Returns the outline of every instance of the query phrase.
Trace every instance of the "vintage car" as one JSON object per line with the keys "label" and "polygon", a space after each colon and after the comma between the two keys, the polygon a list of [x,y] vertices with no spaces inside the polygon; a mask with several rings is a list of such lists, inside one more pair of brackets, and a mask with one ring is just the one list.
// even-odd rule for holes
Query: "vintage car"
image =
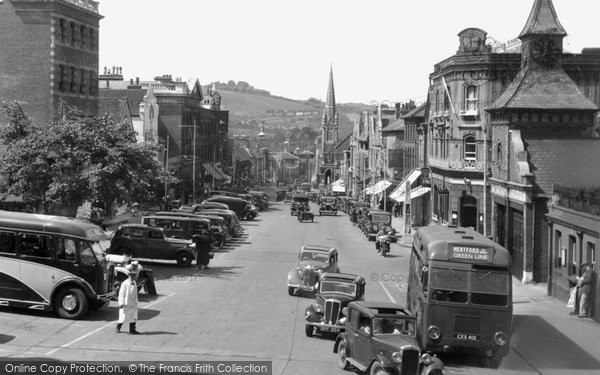
{"label": "vintage car", "polygon": [[396,242],[396,233],[392,226],[392,214],[389,212],[381,210],[373,210],[369,211],[370,221],[365,224],[365,235],[368,237],[369,241],[375,241],[378,233],[382,228],[386,234],[390,235],[391,242]]}
{"label": "vintage car", "polygon": [[288,191],[289,192],[286,192],[284,199],[284,204],[292,203],[293,201],[293,193]]}
{"label": "vintage car", "polygon": [[325,215],[337,215],[338,210],[337,199],[337,198],[329,196],[325,197],[322,197],[320,201],[319,210],[319,214],[320,216]]}
{"label": "vintage car", "polygon": [[115,232],[112,238],[108,254],[118,254],[127,255],[133,258],[157,259],[176,260],[179,265],[190,266],[197,255],[197,251],[194,243],[190,240],[171,238],[166,236],[162,228],[155,228],[141,224],[122,224]]}
{"label": "vintage car", "polygon": [[345,318],[342,313],[342,309],[347,306],[350,302],[358,300],[363,300],[365,291],[365,279],[361,276],[353,274],[335,273],[324,273],[321,277],[317,296],[315,302],[306,308],[305,315],[305,332],[308,337],[312,337],[316,329],[316,333],[324,332],[339,333],[345,329]]}
{"label": "vintage car", "polygon": [[398,304],[386,302],[370,302],[356,301],[350,303],[345,310],[346,322],[345,332],[339,334],[334,345],[333,351],[338,354],[338,365],[345,370],[349,369],[351,365],[364,372],[371,374],[391,374],[414,375],[421,374],[442,375],[444,367],[442,361],[438,358],[428,353],[422,353],[419,347],[416,336],[416,318],[410,314]]}
{"label": "vintage car", "polygon": [[323,273],[328,272],[339,273],[338,262],[338,254],[337,249],[329,247],[317,245],[304,245],[301,249],[299,255],[299,259],[295,267],[290,270],[287,277],[288,295],[294,295],[301,292],[313,292],[318,289],[320,277]]}
{"label": "vintage car", "polygon": [[113,290],[115,291],[115,300],[118,296],[120,287],[123,281],[127,279],[130,269],[126,268],[129,264],[137,273],[136,285],[139,293],[143,290],[150,295],[157,295],[153,274],[151,269],[145,268],[137,261],[132,261],[131,256],[112,254],[107,254],[106,260],[114,264],[115,273]]}
{"label": "vintage car", "polygon": [[297,210],[299,206],[300,205],[304,205],[305,207],[309,207],[309,199],[308,195],[304,194],[294,194],[292,197],[292,203],[290,209],[290,213],[292,216],[296,214],[297,214]]}

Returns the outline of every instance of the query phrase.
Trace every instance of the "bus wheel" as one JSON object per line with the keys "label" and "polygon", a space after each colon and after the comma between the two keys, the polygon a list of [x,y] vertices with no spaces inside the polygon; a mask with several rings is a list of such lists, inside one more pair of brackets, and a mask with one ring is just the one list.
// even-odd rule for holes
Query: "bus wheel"
{"label": "bus wheel", "polygon": [[58,292],[55,298],[54,305],[59,317],[69,319],[79,319],[87,312],[89,304],[87,297],[82,290],[76,287],[65,287]]}
{"label": "bus wheel", "polygon": [[487,368],[496,369],[500,367],[500,365],[502,358],[497,354],[495,354],[491,357],[486,357],[485,360],[485,365]]}
{"label": "bus wheel", "polygon": [[192,261],[192,257],[189,253],[184,251],[184,252],[179,253],[177,257],[177,264],[181,266],[187,266],[191,265]]}
{"label": "bus wheel", "polygon": [[372,375],[391,375],[391,373],[384,368],[379,362],[375,362],[371,365],[369,374]]}

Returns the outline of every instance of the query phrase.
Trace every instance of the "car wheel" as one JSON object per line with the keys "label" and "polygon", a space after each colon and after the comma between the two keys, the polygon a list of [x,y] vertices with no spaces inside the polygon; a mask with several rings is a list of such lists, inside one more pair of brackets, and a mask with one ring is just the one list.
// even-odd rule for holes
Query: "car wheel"
{"label": "car wheel", "polygon": [[384,368],[379,362],[374,362],[371,366],[369,373],[371,375],[391,375],[391,373]]}
{"label": "car wheel", "polygon": [[338,346],[338,363],[341,369],[345,370],[349,370],[350,364],[346,357],[346,350],[345,346],[346,346],[345,340],[341,340]]}
{"label": "car wheel", "polygon": [[307,337],[313,337],[313,330],[314,332],[313,326],[309,325],[305,325],[305,332]]}
{"label": "car wheel", "polygon": [[82,290],[76,287],[65,287],[56,294],[55,299],[54,306],[59,316],[59,317],[69,319],[79,319],[88,311],[89,303],[87,297]]}
{"label": "car wheel", "polygon": [[486,357],[485,361],[485,365],[487,368],[496,369],[500,366],[502,359],[498,354],[496,354],[491,357]]}
{"label": "car wheel", "polygon": [[187,266],[191,265],[193,257],[192,256],[189,252],[184,251],[184,252],[179,253],[177,256],[177,264],[181,266]]}
{"label": "car wheel", "polygon": [[294,288],[292,287],[288,287],[288,294],[291,296],[295,295],[294,294]]}

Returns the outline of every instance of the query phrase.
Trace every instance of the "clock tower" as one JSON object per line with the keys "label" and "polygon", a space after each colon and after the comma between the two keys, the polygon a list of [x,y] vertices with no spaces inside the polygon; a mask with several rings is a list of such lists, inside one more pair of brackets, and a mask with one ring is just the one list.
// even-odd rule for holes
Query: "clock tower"
{"label": "clock tower", "polygon": [[559,21],[555,10],[551,0],[536,0],[533,7],[526,24],[519,36],[522,42],[522,68],[535,67],[550,69],[555,68],[561,61],[563,50],[563,39],[567,34]]}

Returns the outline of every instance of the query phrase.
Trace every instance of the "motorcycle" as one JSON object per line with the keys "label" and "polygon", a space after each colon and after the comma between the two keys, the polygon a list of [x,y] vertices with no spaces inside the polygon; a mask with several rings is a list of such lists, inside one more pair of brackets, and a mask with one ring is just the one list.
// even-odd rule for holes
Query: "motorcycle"
{"label": "motorcycle", "polygon": [[386,254],[390,252],[390,247],[391,239],[389,235],[385,234],[386,235],[378,236],[376,239],[376,246],[377,252],[381,253],[384,258],[388,255]]}

